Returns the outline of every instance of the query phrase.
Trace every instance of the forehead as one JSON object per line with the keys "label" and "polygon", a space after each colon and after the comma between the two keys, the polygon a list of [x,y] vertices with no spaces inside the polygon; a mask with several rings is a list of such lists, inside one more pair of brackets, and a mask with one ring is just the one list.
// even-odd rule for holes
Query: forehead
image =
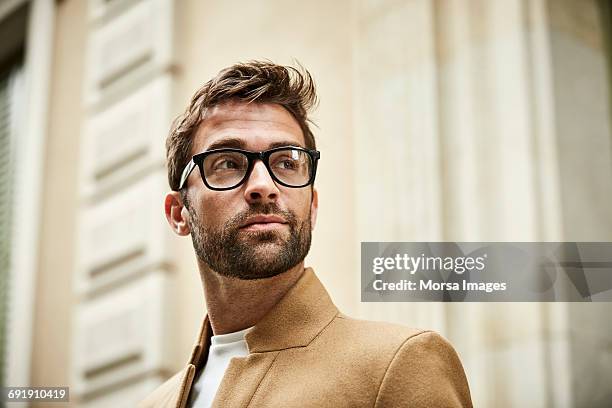
{"label": "forehead", "polygon": [[305,147],[303,132],[298,123],[291,113],[279,104],[234,102],[223,103],[209,108],[205,115],[196,132],[192,147],[192,154],[196,154],[214,147],[222,147],[225,141],[231,141],[227,147],[237,147],[256,151],[265,150],[271,146],[283,143]]}

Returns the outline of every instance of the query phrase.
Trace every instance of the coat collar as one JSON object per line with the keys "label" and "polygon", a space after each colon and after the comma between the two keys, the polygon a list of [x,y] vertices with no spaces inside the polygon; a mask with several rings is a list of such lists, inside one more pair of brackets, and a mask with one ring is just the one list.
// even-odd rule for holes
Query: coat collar
{"label": "coat collar", "polygon": [[[250,353],[256,353],[276,351],[294,347],[302,347],[308,345],[325,327],[338,314],[338,310],[332,301],[329,295],[315,274],[312,268],[305,268],[304,272],[297,282],[277,304],[246,334],[245,338]],[[206,362],[212,329],[207,315],[202,325],[198,339],[193,349],[189,363],[199,368]]]}
{"label": "coat collar", "polygon": [[274,306],[270,312],[247,333],[245,337],[250,353],[274,351],[295,347],[302,347],[308,345],[325,327],[338,314],[338,310],[332,301],[327,292],[311,268],[306,268],[299,280],[278,303]]}

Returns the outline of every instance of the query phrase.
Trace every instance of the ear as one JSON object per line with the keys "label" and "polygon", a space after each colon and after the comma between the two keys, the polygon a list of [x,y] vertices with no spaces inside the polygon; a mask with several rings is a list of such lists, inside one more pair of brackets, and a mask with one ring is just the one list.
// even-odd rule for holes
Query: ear
{"label": "ear", "polygon": [[165,197],[165,214],[168,222],[173,231],[178,235],[185,236],[190,234],[189,222],[189,213],[184,206],[181,198],[179,192],[171,191]]}
{"label": "ear", "polygon": [[317,189],[313,187],[312,192],[311,209],[310,214],[311,220],[311,230],[314,230],[314,228],[316,224],[318,209],[318,191]]}

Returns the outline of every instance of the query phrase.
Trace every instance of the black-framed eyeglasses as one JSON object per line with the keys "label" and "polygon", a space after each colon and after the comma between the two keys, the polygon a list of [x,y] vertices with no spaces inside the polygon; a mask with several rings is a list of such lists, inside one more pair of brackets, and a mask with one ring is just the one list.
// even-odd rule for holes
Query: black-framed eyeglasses
{"label": "black-framed eyeglasses", "polygon": [[194,155],[191,161],[187,164],[182,173],[179,185],[179,191],[183,188],[190,174],[197,165],[199,169],[203,182],[209,189],[219,191],[232,189],[238,187],[247,180],[254,166],[255,161],[259,159],[263,162],[273,180],[283,186],[294,188],[299,188],[307,186],[313,183],[315,178],[317,165],[320,155],[320,151],[305,149],[300,147],[286,146],[259,152],[254,152],[233,148],[224,148],[207,151]]}

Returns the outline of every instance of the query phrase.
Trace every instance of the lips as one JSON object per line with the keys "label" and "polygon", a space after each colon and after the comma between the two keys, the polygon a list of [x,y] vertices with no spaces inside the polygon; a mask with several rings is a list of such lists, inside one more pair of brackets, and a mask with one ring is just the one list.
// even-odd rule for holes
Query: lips
{"label": "lips", "polygon": [[242,229],[267,229],[276,227],[280,224],[286,224],[287,222],[284,218],[274,215],[259,215],[252,217],[248,218],[240,227]]}

